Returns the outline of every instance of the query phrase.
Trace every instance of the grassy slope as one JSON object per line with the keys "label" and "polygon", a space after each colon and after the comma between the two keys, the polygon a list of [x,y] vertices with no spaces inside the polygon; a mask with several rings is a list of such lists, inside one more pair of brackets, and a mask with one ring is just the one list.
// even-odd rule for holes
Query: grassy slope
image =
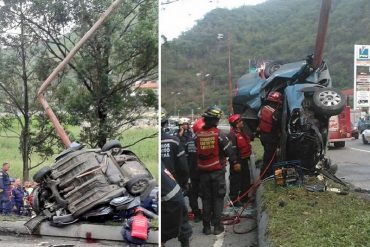
{"label": "grassy slope", "polygon": [[307,191],[303,188],[287,187],[289,188],[275,187],[272,182],[266,183],[264,196],[266,209],[269,216],[268,231],[270,238],[275,246],[341,246],[345,247],[350,246],[370,246],[370,205],[369,201],[365,201],[357,195],[352,193],[348,195],[339,195],[332,192],[320,192],[312,193]]}
{"label": "grassy slope", "polygon": [[[19,144],[19,139],[15,137],[15,134],[8,132],[0,132],[0,163],[9,162],[11,166],[9,173],[11,177],[18,178],[22,178],[22,163],[21,154],[18,148]],[[158,179],[158,136],[157,138],[146,139],[129,148],[131,150],[136,153],[141,160],[145,163],[155,177]],[[126,131],[123,135],[123,145],[128,145],[143,137],[150,135],[156,132],[158,130],[154,128],[133,128]],[[74,136],[78,136],[79,126],[72,126],[67,129],[72,132]],[[34,164],[41,159],[36,155],[32,155],[32,163]],[[52,157],[42,165],[50,165],[53,161],[53,157]],[[30,171],[32,177],[33,175],[40,167],[34,169]]]}
{"label": "grassy slope", "polygon": [[[308,247],[325,246],[345,247],[350,246],[370,246],[370,201],[366,201],[353,192],[348,195],[338,195],[332,192],[310,193],[303,188],[287,187],[289,188],[275,187],[272,182],[267,182],[265,186],[265,191],[263,195],[267,212],[269,216],[268,233],[274,245],[279,247],[302,246]],[[256,155],[256,159],[262,159],[263,149],[258,138],[252,143],[253,151]]]}

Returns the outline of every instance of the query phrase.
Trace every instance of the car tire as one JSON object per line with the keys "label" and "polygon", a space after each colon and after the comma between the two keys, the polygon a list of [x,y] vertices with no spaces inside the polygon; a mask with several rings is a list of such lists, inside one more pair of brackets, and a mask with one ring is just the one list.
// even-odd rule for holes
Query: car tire
{"label": "car tire", "polygon": [[345,141],[340,141],[342,142],[334,142],[334,147],[339,148],[345,147]]}
{"label": "car tire", "polygon": [[368,144],[368,142],[364,136],[363,134],[362,136],[363,144]]}
{"label": "car tire", "polygon": [[36,212],[34,213],[39,214],[41,211],[40,206],[40,202],[39,195],[40,187],[36,187],[32,193],[32,209]]}
{"label": "car tire", "polygon": [[105,152],[114,148],[122,148],[122,147],[121,143],[117,140],[113,140],[109,141],[106,143],[105,144],[102,148],[102,151]]}
{"label": "car tire", "polygon": [[281,67],[281,64],[277,62],[272,62],[267,64],[264,70],[264,74],[266,78],[269,78],[271,75],[272,74],[276,71]]}
{"label": "car tire", "polygon": [[129,193],[133,195],[138,195],[142,193],[148,188],[149,184],[149,179],[145,177],[141,176],[140,176],[130,179],[126,184],[126,188]]}
{"label": "car tire", "polygon": [[313,97],[313,106],[316,113],[328,116],[328,117],[340,114],[343,110],[345,106],[345,98],[343,94],[339,91],[335,89],[331,88],[321,88],[314,92]]}
{"label": "car tire", "polygon": [[47,166],[42,168],[38,171],[38,172],[34,174],[33,179],[35,182],[40,183],[42,182],[45,177],[51,173],[51,168]]}
{"label": "car tire", "polygon": [[359,139],[359,134],[357,133],[352,136],[356,139]]}

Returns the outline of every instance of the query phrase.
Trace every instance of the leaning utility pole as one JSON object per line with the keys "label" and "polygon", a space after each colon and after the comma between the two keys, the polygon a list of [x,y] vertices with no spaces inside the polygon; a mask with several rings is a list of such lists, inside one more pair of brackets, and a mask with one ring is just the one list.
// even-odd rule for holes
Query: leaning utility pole
{"label": "leaning utility pole", "polygon": [[96,32],[100,27],[112,13],[124,0],[115,0],[110,6],[100,17],[98,20],[91,28],[81,39],[69,53],[64,59],[54,70],[49,76],[43,83],[39,89],[38,94],[38,99],[42,105],[48,117],[52,123],[55,129],[57,134],[61,139],[65,147],[67,148],[70,146],[71,142],[67,134],[56,116],[46,100],[44,96],[44,93],[53,80],[57,77],[61,70],[63,70],[66,65],[70,62],[79,50]]}

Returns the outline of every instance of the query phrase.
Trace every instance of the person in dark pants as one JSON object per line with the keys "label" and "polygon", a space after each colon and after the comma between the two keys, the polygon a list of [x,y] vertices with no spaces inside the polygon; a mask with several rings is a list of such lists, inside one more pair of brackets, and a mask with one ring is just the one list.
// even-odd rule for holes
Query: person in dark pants
{"label": "person in dark pants", "polygon": [[189,239],[192,234],[192,230],[187,220],[187,211],[184,199],[181,188],[177,183],[175,179],[171,173],[164,167],[162,162],[161,169],[161,235],[162,247],[169,240],[177,237],[179,239],[186,235],[186,237],[181,242],[181,247],[190,246]]}
{"label": "person in dark pants", "polygon": [[180,142],[180,139],[177,137],[169,134],[165,132],[165,130],[168,124],[168,120],[166,114],[162,112],[161,121],[161,157],[165,167],[175,178],[177,182],[182,188],[186,187],[188,181],[189,175],[189,171],[186,154],[183,146]]}
{"label": "person in dark pants", "polygon": [[240,165],[237,161],[236,157],[232,150],[231,144],[227,136],[220,131],[217,126],[222,114],[221,109],[215,106],[212,106],[207,109],[203,115],[205,124],[196,134],[196,142],[198,162],[198,168],[200,172],[200,184],[202,196],[203,208],[203,233],[207,235],[211,234],[211,222],[214,226],[213,234],[217,235],[223,232],[224,228],[220,221],[223,209],[224,199],[226,192],[225,170],[226,162],[226,156],[229,157],[229,162],[233,167],[233,169],[240,170]]}
{"label": "person in dark pants", "polygon": [[1,171],[0,172],[0,212],[3,214],[8,214],[10,213],[8,207],[8,206],[10,203],[10,199],[8,193],[9,188],[10,184],[10,178],[8,174],[8,171],[10,167],[9,163],[4,163]]}
{"label": "person in dark pants", "polygon": [[23,201],[24,195],[25,197],[25,192],[22,186],[21,181],[20,179],[16,179],[14,184],[14,188],[12,190],[12,196],[14,204],[16,209],[16,213],[17,215],[21,215],[23,210],[24,205]]}
{"label": "person in dark pants", "polygon": [[198,201],[199,196],[200,198],[200,177],[197,165],[197,159],[195,143],[195,138],[194,134],[191,130],[187,119],[180,119],[178,123],[179,127],[179,132],[178,130],[177,135],[185,148],[185,152],[187,156],[187,160],[189,169],[190,184],[188,184],[188,192],[187,194],[189,199],[189,203],[191,208],[194,215],[194,222],[200,222],[202,219],[201,212],[199,208]]}
{"label": "person in dark pants", "polygon": [[[241,165],[241,169],[240,172],[236,172],[234,169],[230,169],[230,174],[229,178],[230,184],[230,191],[229,196],[232,201],[238,200],[233,204],[236,206],[241,206],[241,202],[239,200],[239,196],[240,196],[249,189],[250,185],[250,171],[249,167],[250,161],[250,157],[252,150],[249,136],[243,132],[244,124],[239,114],[234,114],[229,117],[229,123],[231,127],[229,135],[229,138],[232,143],[232,146],[235,154],[237,155],[238,161]],[[248,197],[243,197],[242,202],[246,202]]]}
{"label": "person in dark pants", "polygon": [[[187,163],[185,151],[178,137],[170,135],[165,132],[168,122],[168,120],[165,112],[162,112],[161,117],[161,125],[162,129],[161,134],[161,160],[164,166],[175,179],[178,184],[185,189],[189,178],[189,171]],[[189,246],[189,240],[192,234],[192,230],[191,226],[188,221],[187,210],[185,206],[183,212],[183,217],[178,237],[182,247],[186,247]],[[184,190],[182,188],[181,192]]]}
{"label": "person in dark pants", "polygon": [[259,113],[259,124],[257,129],[260,134],[260,140],[264,148],[263,161],[263,167],[262,172],[270,164],[269,168],[265,174],[264,178],[271,176],[273,173],[272,165],[276,162],[276,154],[274,158],[274,154],[279,146],[281,130],[280,121],[281,123],[282,94],[277,91],[271,91],[268,95],[265,105],[263,105]]}

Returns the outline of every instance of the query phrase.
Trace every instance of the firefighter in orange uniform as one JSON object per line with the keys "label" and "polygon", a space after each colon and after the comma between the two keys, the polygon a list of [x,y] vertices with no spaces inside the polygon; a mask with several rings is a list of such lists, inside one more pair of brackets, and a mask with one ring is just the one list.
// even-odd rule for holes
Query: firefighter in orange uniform
{"label": "firefighter in orange uniform", "polygon": [[[249,170],[250,157],[252,150],[249,136],[244,133],[243,130],[244,124],[239,114],[234,114],[229,117],[228,121],[231,126],[229,138],[232,143],[233,150],[236,155],[241,166],[241,171],[237,173],[234,169],[230,169],[230,174],[229,178],[230,182],[230,199],[233,201],[237,200],[239,196],[247,190],[250,186],[250,168]],[[239,206],[242,204],[238,201],[233,205]],[[246,199],[241,199],[245,202],[246,202]]]}
{"label": "firefighter in orange uniform", "polygon": [[217,126],[222,114],[222,110],[216,106],[212,106],[207,109],[203,115],[204,119],[204,125],[196,134],[196,141],[198,164],[200,175],[200,185],[202,197],[203,211],[203,233],[207,235],[211,234],[211,222],[214,226],[213,234],[217,235],[223,232],[224,228],[221,222],[221,214],[223,210],[224,198],[226,191],[225,171],[226,161],[226,156],[229,157],[229,163],[233,166],[232,169],[240,170],[240,166],[232,149],[231,144],[227,136],[220,131]]}
{"label": "firefighter in orange uniform", "polygon": [[269,177],[267,176],[273,175],[273,171],[272,166],[275,162],[275,157],[272,161],[273,156],[279,145],[280,140],[281,128],[280,124],[281,118],[282,98],[282,94],[277,91],[271,91],[268,95],[266,100],[266,104],[262,107],[259,113],[259,124],[257,129],[260,134],[260,139],[262,144],[264,148],[263,162],[264,166],[262,171],[271,163],[269,168],[264,177]]}

